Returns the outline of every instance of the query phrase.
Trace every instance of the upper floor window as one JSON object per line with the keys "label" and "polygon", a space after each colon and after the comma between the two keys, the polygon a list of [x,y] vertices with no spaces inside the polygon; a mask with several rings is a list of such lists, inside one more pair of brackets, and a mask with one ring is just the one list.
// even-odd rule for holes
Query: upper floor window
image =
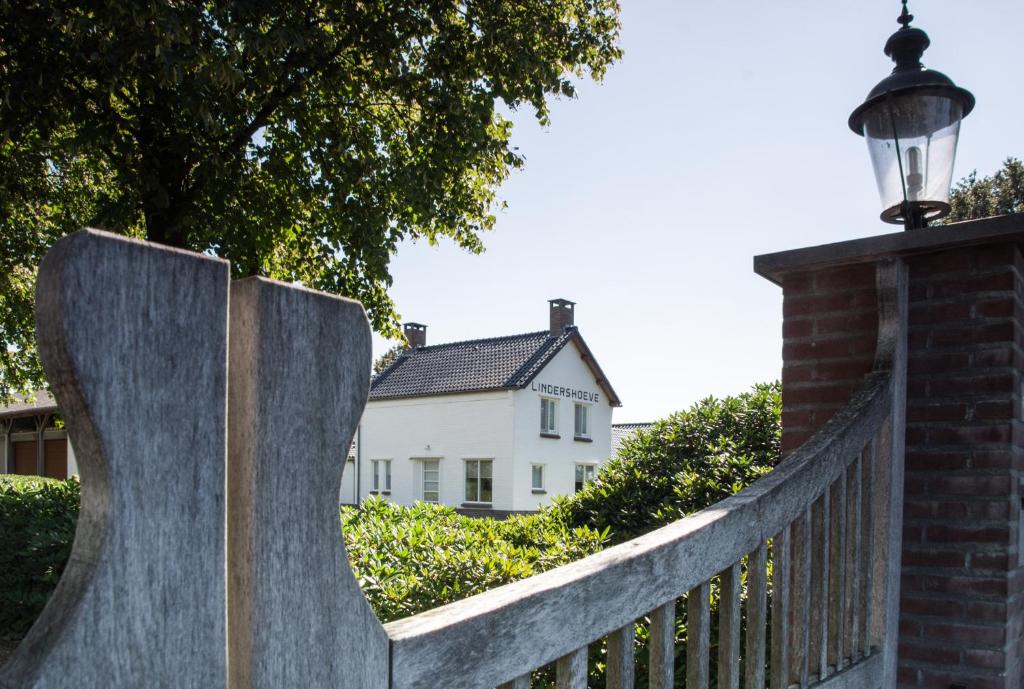
{"label": "upper floor window", "polygon": [[465,502],[492,503],[493,483],[492,474],[493,460],[465,460]]}
{"label": "upper floor window", "polygon": [[578,492],[582,489],[585,483],[593,479],[595,472],[595,466],[591,464],[575,464],[575,491]]}
{"label": "upper floor window", "polygon": [[541,398],[540,433],[547,435],[557,435],[557,416],[558,400],[550,398]]}
{"label": "upper floor window", "polygon": [[578,403],[574,405],[574,437],[580,439],[590,439],[590,429],[589,416],[590,406]]}
{"label": "upper floor window", "polygon": [[371,486],[373,492],[389,494],[391,490],[391,460],[371,460],[372,474]]}

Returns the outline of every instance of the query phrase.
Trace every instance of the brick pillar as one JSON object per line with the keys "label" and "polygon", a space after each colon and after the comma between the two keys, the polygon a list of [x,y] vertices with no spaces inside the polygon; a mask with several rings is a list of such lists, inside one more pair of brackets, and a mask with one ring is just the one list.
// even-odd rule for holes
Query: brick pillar
{"label": "brick pillar", "polygon": [[910,288],[904,544],[901,617],[900,678],[905,687],[948,687],[953,683],[965,684],[971,689],[1020,688],[1022,576],[1018,549],[1022,448],[1020,421],[1022,294],[1020,249],[1013,242],[909,258]]}
{"label": "brick pillar", "polygon": [[[783,450],[792,451],[846,403],[871,365],[877,328],[873,259],[901,255],[908,263],[910,283],[905,494],[899,664],[900,687],[947,689],[956,683],[972,689],[1017,689],[1024,686],[1024,569],[1019,548],[1024,451],[1021,400],[1024,358],[1024,259],[1024,216],[1015,217],[1016,233],[1007,232],[1007,222],[984,221],[842,243],[830,252],[845,257],[828,264],[829,246],[758,258],[757,270],[784,286],[783,351]],[[994,226],[997,230],[986,242],[978,238]],[[945,247],[935,239],[950,238]]]}

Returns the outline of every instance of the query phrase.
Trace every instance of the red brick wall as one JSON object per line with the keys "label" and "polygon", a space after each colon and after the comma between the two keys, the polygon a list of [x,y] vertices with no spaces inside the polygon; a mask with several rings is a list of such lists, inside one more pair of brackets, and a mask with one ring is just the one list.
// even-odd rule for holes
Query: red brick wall
{"label": "red brick wall", "polygon": [[1020,414],[1022,319],[1020,252],[1011,243],[918,257],[910,260],[910,291],[904,549],[902,595],[900,680],[904,686],[945,688],[955,681],[975,689],[1020,688],[1020,572],[1017,549],[1022,457]]}
{"label": "red brick wall", "polygon": [[[903,687],[946,689],[955,682],[973,689],[1017,689],[1023,685],[1021,659],[1024,654],[1024,569],[1017,566],[1024,442],[1021,409],[1024,309],[1022,298],[1024,262],[1016,245],[1002,244],[915,257],[908,261],[910,270],[905,510],[899,681]],[[784,279],[783,451],[798,446],[844,404],[870,367],[876,333],[873,266],[860,266],[805,273]]]}
{"label": "red brick wall", "polygon": [[867,265],[795,274],[784,278],[783,329],[782,412],[782,450],[784,454],[801,445],[835,413],[845,405],[871,368],[877,339],[877,305],[874,265]]}

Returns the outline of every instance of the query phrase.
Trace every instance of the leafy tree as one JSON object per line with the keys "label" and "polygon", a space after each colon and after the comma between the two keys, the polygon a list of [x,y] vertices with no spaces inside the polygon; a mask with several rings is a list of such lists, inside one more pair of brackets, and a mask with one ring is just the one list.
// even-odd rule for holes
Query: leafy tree
{"label": "leafy tree", "polygon": [[557,499],[554,507],[571,525],[611,531],[612,543],[623,542],[700,510],[737,492],[770,471],[779,460],[781,431],[781,385],[776,383],[755,385],[751,392],[721,399],[709,397],[638,432],[624,443],[617,456],[603,466],[595,479],[572,497]]}
{"label": "leafy tree", "polygon": [[390,259],[402,239],[449,240],[473,253],[483,250],[479,234],[493,226],[496,187],[524,160],[510,144],[511,123],[498,113],[498,100],[510,108],[531,105],[541,123],[548,123],[548,98],[574,95],[574,82],[588,75],[598,80],[618,57],[619,0],[390,0],[377,2],[236,0],[140,3],[117,0],[0,0],[0,387],[0,392],[29,387],[41,379],[33,344],[32,309],[35,266],[55,239],[86,224],[229,258],[237,275],[262,274],[361,299],[379,333],[398,336],[394,305],[388,297]]}
{"label": "leafy tree", "polygon": [[1024,212],[1024,164],[1018,159],[1009,156],[1004,163],[1003,167],[991,176],[978,179],[977,171],[973,171],[953,188],[950,196],[951,212],[945,221],[950,222],[974,219],[1006,214]]}
{"label": "leafy tree", "polygon": [[400,354],[409,347],[405,342],[401,342],[394,345],[381,355],[373,364],[372,371],[374,375],[378,375],[391,365]]}

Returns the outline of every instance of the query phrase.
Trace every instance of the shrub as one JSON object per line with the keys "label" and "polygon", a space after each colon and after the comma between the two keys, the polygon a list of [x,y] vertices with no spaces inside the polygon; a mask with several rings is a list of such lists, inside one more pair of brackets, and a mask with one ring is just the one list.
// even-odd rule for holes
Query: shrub
{"label": "shrub", "polygon": [[502,521],[461,516],[449,507],[420,503],[408,508],[375,498],[363,501],[361,508],[346,507],[341,510],[343,532],[350,562],[361,587],[379,618],[385,622],[422,612],[567,563],[599,551],[606,536],[586,527],[571,528],[552,514],[519,515]]}
{"label": "shrub", "polygon": [[[585,525],[610,533],[610,540],[617,544],[653,530],[709,506],[733,494],[770,472],[780,458],[781,385],[777,383],[755,385],[750,392],[722,399],[710,397],[643,430],[627,440],[617,456],[604,465],[596,477],[574,496],[557,499],[551,510],[569,525]],[[676,603],[675,687],[684,687],[686,656],[682,640],[686,639],[686,604],[682,598]],[[647,689],[647,643],[649,619],[643,619],[636,629],[635,655],[637,670],[636,689]],[[604,641],[591,646],[589,681],[590,689],[604,689]],[[717,649],[719,592],[717,576],[711,583],[711,651]],[[533,686],[550,687],[550,673],[537,673]],[[712,684],[717,680],[717,666],[712,662]]]}
{"label": "shrub", "polygon": [[779,460],[781,431],[780,424],[781,402],[780,384],[757,384],[751,392],[721,399],[710,397],[643,430],[627,440],[617,456],[604,465],[594,480],[573,496],[559,499],[552,509],[571,526],[587,526],[599,530],[610,529],[612,542],[623,542],[711,505],[735,493],[770,471]]}
{"label": "shrub", "polygon": [[0,479],[0,566],[4,581],[0,593],[0,634],[20,634],[28,629],[42,610],[66,565],[73,541],[79,508],[80,487],[77,478],[59,481],[37,477],[0,475]]}

